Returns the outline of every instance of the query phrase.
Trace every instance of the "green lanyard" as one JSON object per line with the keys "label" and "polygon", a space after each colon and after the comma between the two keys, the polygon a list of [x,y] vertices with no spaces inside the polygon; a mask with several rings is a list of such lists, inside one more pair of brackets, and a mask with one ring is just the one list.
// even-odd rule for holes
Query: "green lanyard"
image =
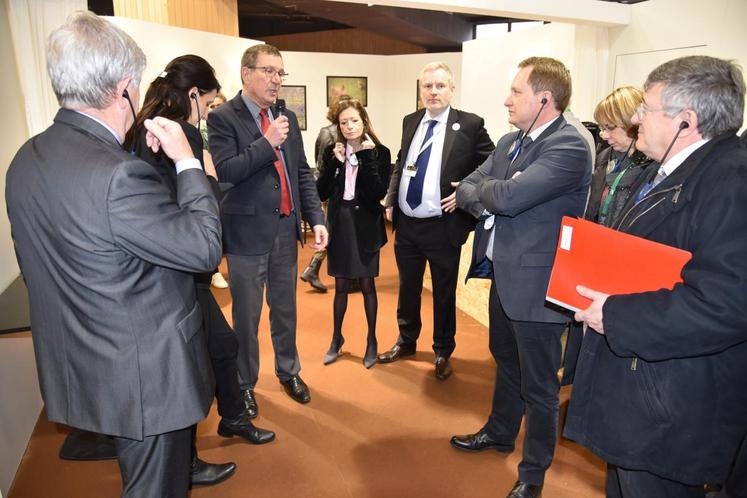
{"label": "green lanyard", "polygon": [[629,167],[622,170],[616,177],[610,189],[602,207],[601,212],[601,217],[606,217],[613,197],[619,182]]}

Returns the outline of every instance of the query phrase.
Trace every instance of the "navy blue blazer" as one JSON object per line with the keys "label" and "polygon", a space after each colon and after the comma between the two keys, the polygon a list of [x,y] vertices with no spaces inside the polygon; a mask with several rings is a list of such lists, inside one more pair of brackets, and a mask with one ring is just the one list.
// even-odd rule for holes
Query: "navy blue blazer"
{"label": "navy blue blazer", "polygon": [[[494,152],[477,170],[462,181],[457,189],[457,205],[477,218],[486,210],[496,215],[492,261],[494,279],[501,302],[509,318],[516,321],[529,321],[551,323],[562,323],[570,320],[568,315],[546,305],[545,296],[554,257],[562,216],[582,217],[591,179],[592,161],[589,149],[580,133],[561,116],[555,121],[532,143],[524,146],[522,152],[512,163],[508,153],[520,132],[514,132],[503,136],[499,141]],[[475,231],[472,267],[480,263],[484,257],[489,232],[483,229],[481,223]]]}
{"label": "navy blue blazer", "polygon": [[[279,177],[274,165],[276,158],[275,151],[263,135],[239,94],[227,103],[217,108],[208,115],[209,147],[220,181],[234,184],[233,188],[226,192],[222,204],[222,215],[225,253],[239,255],[260,255],[269,252],[278,230],[280,202],[280,190]],[[285,159],[293,204],[297,214],[297,238],[302,241],[301,215],[312,225],[324,225],[324,220],[314,178],[307,162],[297,119],[292,111],[286,110],[284,114],[288,117],[290,128],[288,137],[282,148]]]}

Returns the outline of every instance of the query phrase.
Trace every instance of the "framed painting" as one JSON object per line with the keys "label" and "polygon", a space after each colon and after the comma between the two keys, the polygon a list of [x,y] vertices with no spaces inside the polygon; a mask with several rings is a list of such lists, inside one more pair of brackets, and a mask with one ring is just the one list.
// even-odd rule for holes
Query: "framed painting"
{"label": "framed painting", "polygon": [[306,94],[306,86],[302,85],[290,85],[288,86],[282,86],[278,94],[278,99],[284,99],[286,103],[286,108],[294,112],[298,119],[300,130],[307,130],[307,117]]}
{"label": "framed painting", "polygon": [[329,107],[333,100],[341,95],[348,95],[360,101],[364,107],[367,106],[367,77],[333,76],[326,76],[327,86],[327,106]]}

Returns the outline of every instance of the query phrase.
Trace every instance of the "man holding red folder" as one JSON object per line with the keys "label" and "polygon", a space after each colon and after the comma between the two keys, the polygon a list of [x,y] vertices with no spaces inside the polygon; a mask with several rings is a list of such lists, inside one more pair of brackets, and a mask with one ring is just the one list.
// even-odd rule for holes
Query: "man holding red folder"
{"label": "man holding red folder", "polygon": [[692,259],[683,267],[682,282],[669,289],[612,296],[579,286],[578,293],[594,301],[587,309],[576,313],[576,319],[587,322],[591,331],[586,334],[579,357],[564,435],[587,447],[608,462],[607,497],[703,497],[703,484],[724,482],[747,430],[747,245],[747,150],[741,149],[736,133],[743,124],[745,86],[740,68],[731,62],[701,55],[671,60],[655,69],[646,80],[644,100],[633,120],[640,125],[636,148],[657,161],[641,177],[640,184],[624,208],[617,224],[619,230],[692,252]]}
{"label": "man holding red folder", "polygon": [[474,434],[452,437],[451,444],[458,449],[468,451],[496,450],[500,452],[513,452],[523,415],[527,419],[522,461],[519,465],[518,480],[508,496],[512,498],[540,497],[546,471],[552,460],[557,435],[559,383],[557,373],[561,360],[560,337],[571,317],[546,306],[545,296],[562,216],[580,216],[583,212],[591,177],[591,153],[582,136],[560,115],[568,105],[571,94],[571,75],[560,61],[543,57],[532,57],[521,62],[505,104],[509,113],[509,122],[521,130],[501,137],[493,153],[482,165],[459,184],[456,198],[458,207],[482,219],[475,232],[473,261],[469,276],[492,276],[489,310],[490,349],[498,365],[491,414],[483,428]]}

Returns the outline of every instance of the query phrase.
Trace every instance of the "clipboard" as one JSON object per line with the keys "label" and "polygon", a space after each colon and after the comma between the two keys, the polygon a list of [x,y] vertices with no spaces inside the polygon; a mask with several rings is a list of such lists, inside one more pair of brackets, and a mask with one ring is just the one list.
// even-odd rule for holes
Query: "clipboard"
{"label": "clipboard", "polygon": [[673,288],[676,283],[682,282],[681,272],[683,267],[693,257],[690,252],[605,227],[596,223],[566,216],[562,219],[554,263],[546,295],[546,300],[575,312],[587,308],[592,302],[576,292],[576,286],[580,285],[609,294],[625,294]]}

